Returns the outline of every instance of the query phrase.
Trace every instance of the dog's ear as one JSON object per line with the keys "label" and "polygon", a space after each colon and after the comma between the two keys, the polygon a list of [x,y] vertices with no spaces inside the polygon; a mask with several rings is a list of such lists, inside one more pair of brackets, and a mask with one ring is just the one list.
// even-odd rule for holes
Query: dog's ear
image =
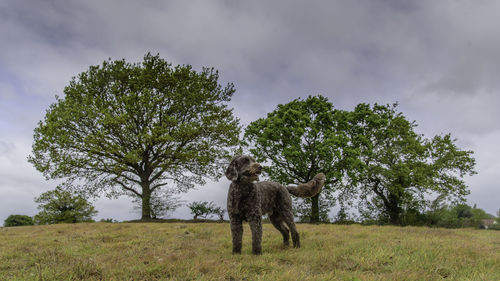
{"label": "dog's ear", "polygon": [[236,162],[237,157],[235,157],[231,162],[227,169],[226,170],[225,174],[227,178],[231,181],[233,181],[237,180],[238,176],[238,174],[236,164],[237,160]]}

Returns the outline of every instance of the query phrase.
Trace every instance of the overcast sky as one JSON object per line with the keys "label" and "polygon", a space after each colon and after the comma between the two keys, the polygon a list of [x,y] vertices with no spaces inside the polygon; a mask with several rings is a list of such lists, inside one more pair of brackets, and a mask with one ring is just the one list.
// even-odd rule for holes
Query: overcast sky
{"label": "overcast sky", "polygon": [[[237,90],[231,102],[235,114],[245,124],[264,116],[278,105],[299,97],[317,94],[326,95],[336,108],[350,110],[358,103],[400,103],[399,110],[419,124],[417,130],[427,137],[450,132],[461,148],[475,151],[478,175],[466,178],[471,193],[467,201],[493,214],[500,208],[500,108],[500,0],[448,1],[347,0],[343,1],[159,1],[89,0],[81,1],[59,0],[0,0],[0,225],[9,214],[37,214],[33,198],[56,186],[55,182],[47,181],[25,160],[31,151],[33,130],[57,95],[63,96],[63,89],[72,77],[109,58],[140,62],[147,51],[156,54],[175,64],[192,64],[197,70],[206,65],[219,69],[222,83],[233,82]],[[181,196],[184,201],[207,200],[224,207],[229,182],[222,178]],[[123,198],[118,200],[99,199],[96,203],[99,214],[96,218],[135,219],[141,216],[131,208],[130,200]],[[172,216],[182,218],[190,217],[188,208],[182,207]]]}

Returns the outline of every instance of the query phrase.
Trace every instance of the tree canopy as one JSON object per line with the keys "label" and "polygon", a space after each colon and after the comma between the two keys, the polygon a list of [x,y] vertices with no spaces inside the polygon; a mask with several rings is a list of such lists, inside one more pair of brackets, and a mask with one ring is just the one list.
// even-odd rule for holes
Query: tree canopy
{"label": "tree canopy", "polygon": [[142,63],[128,63],[123,60],[105,61],[99,66],[93,66],[73,79],[64,90],[64,97],[56,97],[56,102],[50,106],[44,118],[35,130],[33,148],[29,161],[48,179],[65,179],[65,186],[70,186],[88,194],[105,194],[110,197],[125,194],[142,200],[142,219],[151,219],[151,193],[160,188],[168,188],[182,193],[197,184],[203,184],[206,177],[219,178],[222,174],[225,160],[233,155],[232,148],[237,145],[240,128],[236,119],[226,104],[231,98],[235,90],[231,83],[223,87],[218,83],[219,73],[212,68],[204,68],[198,73],[189,65],[174,66],[157,56],[146,54]]}
{"label": "tree canopy", "polygon": [[4,223],[4,227],[19,226],[33,225],[34,223],[33,218],[29,216],[25,215],[10,215],[5,219]]}
{"label": "tree canopy", "polygon": [[436,136],[429,139],[415,132],[416,122],[409,122],[402,113],[397,111],[397,105],[360,104],[352,111],[336,110],[327,99],[321,96],[311,96],[304,100],[297,99],[282,105],[268,115],[251,123],[246,129],[245,138],[252,154],[260,161],[270,163],[264,170],[271,179],[286,184],[308,182],[317,172],[324,172],[328,180],[323,191],[317,196],[296,206],[295,210],[303,217],[305,213],[313,222],[327,219],[329,209],[337,198],[341,206],[340,218],[346,220],[346,206],[358,205],[358,211],[366,218],[382,218],[394,224],[400,224],[404,214],[423,212],[426,207],[430,206],[432,199],[439,196],[444,200],[456,203],[464,202],[469,190],[463,179],[464,176],[475,174],[473,152],[460,149],[450,134]]}
{"label": "tree canopy", "polygon": [[357,151],[357,162],[353,165],[352,184],[344,188],[344,195],[351,194],[346,197],[354,198],[360,203],[359,210],[367,216],[380,215],[385,216],[392,224],[400,224],[401,215],[407,210],[421,210],[430,205],[432,196],[440,196],[462,203],[469,191],[467,186],[463,180],[464,175],[475,175],[475,162],[472,151],[465,151],[458,148],[454,139],[448,134],[427,139],[414,131],[417,123],[408,121],[401,113],[396,110],[397,105],[377,105],[359,104],[349,115],[348,132],[351,146]]}

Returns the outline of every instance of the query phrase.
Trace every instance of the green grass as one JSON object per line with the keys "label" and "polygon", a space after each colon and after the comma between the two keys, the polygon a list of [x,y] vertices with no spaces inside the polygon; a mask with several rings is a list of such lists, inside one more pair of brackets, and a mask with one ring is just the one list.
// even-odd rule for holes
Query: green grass
{"label": "green grass", "polygon": [[302,248],[283,248],[280,234],[269,224],[264,224],[263,256],[251,256],[249,228],[245,226],[243,253],[239,255],[232,255],[229,225],[224,223],[86,223],[59,225],[0,228],[0,280],[500,280],[500,232],[468,229],[436,229],[421,227],[409,227],[342,225],[318,225],[298,224]]}

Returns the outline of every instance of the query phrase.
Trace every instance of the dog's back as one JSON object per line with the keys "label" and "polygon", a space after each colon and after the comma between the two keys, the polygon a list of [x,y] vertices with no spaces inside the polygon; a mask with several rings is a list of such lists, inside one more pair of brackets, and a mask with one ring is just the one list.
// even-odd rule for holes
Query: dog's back
{"label": "dog's back", "polygon": [[260,204],[262,215],[266,214],[271,215],[277,213],[281,213],[286,210],[291,210],[292,206],[292,202],[287,188],[280,184],[275,182],[266,181],[255,183],[256,188],[260,195]]}

